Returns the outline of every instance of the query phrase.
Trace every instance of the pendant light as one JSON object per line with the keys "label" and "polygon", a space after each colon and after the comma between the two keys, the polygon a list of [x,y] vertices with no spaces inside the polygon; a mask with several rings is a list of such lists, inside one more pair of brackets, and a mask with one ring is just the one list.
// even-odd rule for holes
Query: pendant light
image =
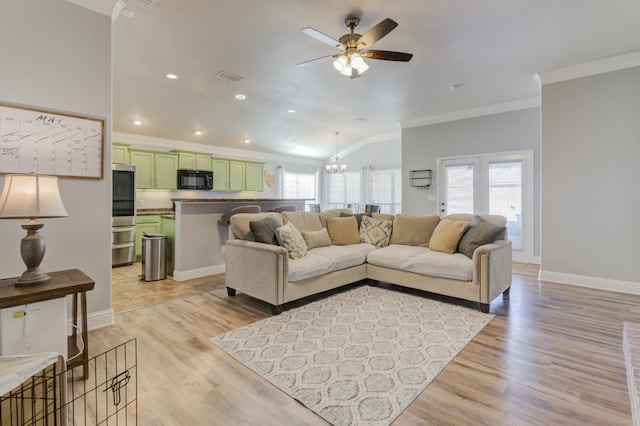
{"label": "pendant light", "polygon": [[346,172],[346,168],[347,168],[345,164],[340,164],[339,158],[338,155],[338,140],[339,132],[335,131],[336,139],[336,149],[335,162],[331,164],[328,164],[325,166],[326,172],[331,174],[336,173],[342,173]]}

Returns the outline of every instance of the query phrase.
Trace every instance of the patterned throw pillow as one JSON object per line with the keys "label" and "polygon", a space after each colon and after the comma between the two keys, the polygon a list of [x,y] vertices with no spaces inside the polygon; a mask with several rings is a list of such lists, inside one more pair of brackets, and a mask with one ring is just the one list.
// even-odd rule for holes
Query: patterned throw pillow
{"label": "patterned throw pillow", "polygon": [[429,249],[435,251],[443,252],[449,254],[455,253],[458,244],[464,233],[469,226],[469,222],[460,221],[456,221],[448,219],[441,219],[435,229],[429,243]]}
{"label": "patterned throw pillow", "polygon": [[367,216],[363,216],[360,231],[360,241],[364,243],[368,243],[378,247],[383,247],[388,246],[393,226],[393,220],[389,219],[387,220],[378,220]]}
{"label": "patterned throw pillow", "polygon": [[259,220],[250,221],[249,225],[254,239],[254,241],[274,245],[278,245],[278,241],[275,235],[275,230],[283,225],[273,216],[268,216],[264,218]]}
{"label": "patterned throw pillow", "polygon": [[460,240],[457,251],[472,259],[475,249],[483,245],[492,243],[505,231],[505,226],[501,226],[495,225],[485,220],[479,216],[475,215],[471,219],[469,227]]}
{"label": "patterned throw pillow", "polygon": [[362,220],[362,217],[366,215],[367,216],[371,217],[371,213],[356,213],[356,214],[341,212],[340,215],[340,217],[348,217],[353,216],[356,218],[358,226],[358,229],[360,229]]}
{"label": "patterned throw pillow", "polygon": [[304,240],[307,245],[307,249],[310,250],[314,248],[327,246],[331,246],[331,240],[328,233],[327,228],[323,228],[318,231],[301,231]]}
{"label": "patterned throw pillow", "polygon": [[276,229],[275,233],[280,246],[284,247],[288,251],[289,259],[298,259],[304,257],[307,252],[307,246],[300,232],[295,226],[289,223]]}

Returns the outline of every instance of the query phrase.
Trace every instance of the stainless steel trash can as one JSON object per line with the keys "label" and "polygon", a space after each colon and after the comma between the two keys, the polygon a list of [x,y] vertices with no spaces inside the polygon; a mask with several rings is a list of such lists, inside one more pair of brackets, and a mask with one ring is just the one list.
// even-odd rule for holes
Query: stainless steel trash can
{"label": "stainless steel trash can", "polygon": [[142,279],[145,281],[152,281],[161,280],[166,278],[166,247],[167,237],[164,235],[148,233],[144,232],[142,238]]}

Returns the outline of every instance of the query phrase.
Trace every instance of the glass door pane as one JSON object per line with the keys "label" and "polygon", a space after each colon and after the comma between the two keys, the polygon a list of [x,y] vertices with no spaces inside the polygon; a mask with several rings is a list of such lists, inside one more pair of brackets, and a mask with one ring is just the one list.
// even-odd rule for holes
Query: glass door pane
{"label": "glass door pane", "polygon": [[489,213],[503,216],[507,218],[507,227],[509,238],[512,242],[512,248],[515,250],[522,250],[522,236],[523,232],[522,223],[522,161],[510,161],[508,162],[499,162],[489,163],[489,189]]}
{"label": "glass door pane", "polygon": [[462,164],[460,165],[445,165],[444,170],[444,181],[445,185],[444,192],[444,201],[443,210],[444,215],[456,213],[474,213],[474,164]]}

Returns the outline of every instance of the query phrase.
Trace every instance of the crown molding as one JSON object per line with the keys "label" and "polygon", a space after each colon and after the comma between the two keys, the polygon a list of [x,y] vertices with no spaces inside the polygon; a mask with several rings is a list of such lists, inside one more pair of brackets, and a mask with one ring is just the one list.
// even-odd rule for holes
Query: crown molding
{"label": "crown molding", "polygon": [[426,117],[404,121],[401,124],[402,129],[416,127],[477,117],[537,107],[540,107],[541,103],[540,97],[533,97],[519,100],[483,106],[481,107],[448,113]]}
{"label": "crown molding", "polygon": [[[342,151],[338,153],[338,157],[342,158],[354,152],[355,152],[369,144],[373,143],[391,141],[401,141],[401,130],[398,131],[365,138],[354,144],[346,148]],[[330,161],[336,157],[332,156],[325,161]]]}
{"label": "crown molding", "polygon": [[138,148],[155,150],[160,149],[166,149],[167,151],[175,149],[198,152],[209,153],[215,156],[237,158],[252,161],[271,161],[277,163],[288,162],[319,167],[323,166],[324,162],[313,158],[290,156],[262,152],[251,150],[243,150],[189,142],[118,132],[113,132],[112,137],[112,142],[124,143],[133,145]]}
{"label": "crown molding", "polygon": [[640,51],[634,51],[626,54],[605,58],[590,62],[542,72],[534,75],[539,84],[544,85],[579,78],[636,67],[640,66]]}
{"label": "crown molding", "polygon": [[68,2],[102,14],[111,17],[117,0],[65,0]]}

